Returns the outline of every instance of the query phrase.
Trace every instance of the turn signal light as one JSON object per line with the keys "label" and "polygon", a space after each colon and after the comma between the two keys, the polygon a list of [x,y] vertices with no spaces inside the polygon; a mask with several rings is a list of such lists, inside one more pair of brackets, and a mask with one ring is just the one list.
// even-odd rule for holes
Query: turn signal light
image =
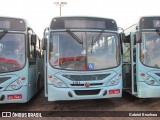
{"label": "turn signal light", "polygon": [[21,80],[26,80],[26,78],[24,77],[22,77]]}
{"label": "turn signal light", "polygon": [[49,78],[52,78],[52,75],[49,75]]}
{"label": "turn signal light", "polygon": [[142,73],[139,75],[144,76],[145,76],[145,73]]}

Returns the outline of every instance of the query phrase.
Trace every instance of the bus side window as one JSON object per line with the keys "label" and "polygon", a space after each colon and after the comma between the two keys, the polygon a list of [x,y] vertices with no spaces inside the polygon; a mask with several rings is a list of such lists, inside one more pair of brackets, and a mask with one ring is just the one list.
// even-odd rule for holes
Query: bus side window
{"label": "bus side window", "polygon": [[35,50],[35,46],[31,45],[31,34],[28,35],[29,45],[29,66],[37,64],[36,63],[36,59]]}

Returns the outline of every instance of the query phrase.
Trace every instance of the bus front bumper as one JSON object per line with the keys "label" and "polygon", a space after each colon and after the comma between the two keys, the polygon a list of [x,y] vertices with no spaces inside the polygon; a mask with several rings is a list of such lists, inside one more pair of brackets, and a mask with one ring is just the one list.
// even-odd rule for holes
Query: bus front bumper
{"label": "bus front bumper", "polygon": [[118,85],[106,87],[92,88],[58,88],[52,85],[48,85],[48,101],[55,101],[72,100],[78,100],[95,99],[111,98],[118,97],[122,97],[122,85],[119,83]]}
{"label": "bus front bumper", "polygon": [[160,98],[160,86],[155,86],[149,85],[144,82],[139,82],[138,85],[138,90],[137,97],[142,98]]}
{"label": "bus front bumper", "polygon": [[20,88],[21,89],[10,91],[4,91],[0,92],[0,104],[11,103],[26,103],[27,101],[27,96],[28,90],[27,86],[24,86]]}

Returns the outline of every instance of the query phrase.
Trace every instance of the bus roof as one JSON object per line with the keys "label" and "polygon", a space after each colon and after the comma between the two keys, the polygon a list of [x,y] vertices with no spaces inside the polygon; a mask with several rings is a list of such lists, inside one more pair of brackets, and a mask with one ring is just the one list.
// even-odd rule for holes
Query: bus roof
{"label": "bus roof", "polygon": [[117,25],[115,20],[114,19],[106,18],[95,17],[79,16],[67,16],[65,17],[54,17],[52,20],[50,25],[50,29],[73,29],[71,28],[76,29],[97,29],[110,30],[117,31]]}
{"label": "bus roof", "polygon": [[14,17],[8,17],[0,16],[0,31],[1,29],[4,30],[19,31],[26,31],[27,29],[28,23],[25,19]]}
{"label": "bus roof", "polygon": [[144,16],[140,18],[139,23],[139,27],[140,31],[142,29],[155,29],[160,27],[160,16]]}
{"label": "bus roof", "polygon": [[134,24],[126,29],[124,30],[126,35],[126,36],[130,34],[130,32],[135,32],[136,30],[149,29],[157,29],[155,28],[160,27],[160,16],[142,16],[140,17],[139,18],[139,22],[138,22],[135,24]]}

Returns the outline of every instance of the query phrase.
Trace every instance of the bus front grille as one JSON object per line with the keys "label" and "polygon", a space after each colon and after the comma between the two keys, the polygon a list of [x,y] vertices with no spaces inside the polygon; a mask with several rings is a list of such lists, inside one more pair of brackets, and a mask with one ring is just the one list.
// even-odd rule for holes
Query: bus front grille
{"label": "bus front grille", "polygon": [[0,78],[0,84],[6,81],[12,77],[2,77],[4,78]]}
{"label": "bus front grille", "polygon": [[78,95],[95,95],[99,94],[100,90],[101,89],[96,89],[98,90],[74,90],[75,94]]}
{"label": "bus front grille", "polygon": [[[90,86],[96,86],[103,85],[103,83],[91,83]],[[84,88],[85,84],[69,84],[72,86],[83,86]]]}
{"label": "bus front grille", "polygon": [[102,80],[109,76],[111,74],[97,74],[95,75],[61,75],[64,77],[72,81],[91,81],[98,80]]}

